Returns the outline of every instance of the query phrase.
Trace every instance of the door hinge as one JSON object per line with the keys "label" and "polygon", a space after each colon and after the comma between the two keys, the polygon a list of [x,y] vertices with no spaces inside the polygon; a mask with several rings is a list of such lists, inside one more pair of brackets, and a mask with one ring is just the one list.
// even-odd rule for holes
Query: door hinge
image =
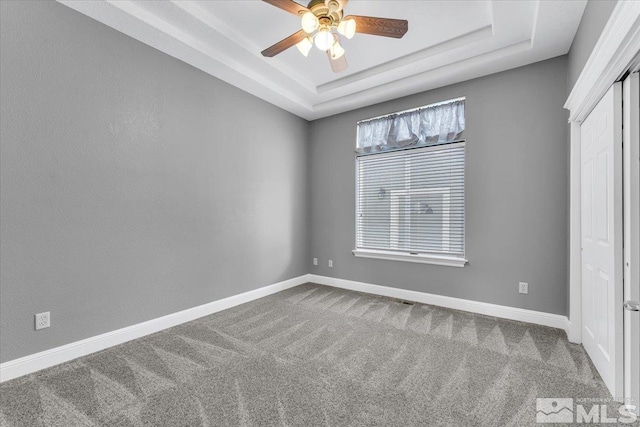
{"label": "door hinge", "polygon": [[632,311],[636,311],[636,312],[640,311],[640,301],[632,301],[628,300],[624,302],[624,306],[625,310]]}

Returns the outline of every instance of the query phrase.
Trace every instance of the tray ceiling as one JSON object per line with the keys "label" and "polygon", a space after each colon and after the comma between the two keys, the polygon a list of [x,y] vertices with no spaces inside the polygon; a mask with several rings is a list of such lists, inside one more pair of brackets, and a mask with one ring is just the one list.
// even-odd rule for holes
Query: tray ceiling
{"label": "tray ceiling", "polygon": [[258,0],[174,1],[110,1],[98,0],[82,1],[58,0],[63,4],[303,118],[311,120],[543,60],[568,53],[586,4],[586,0],[491,1],[487,0],[453,1],[349,1],[345,10],[349,14],[405,19],[409,20],[409,30],[402,40],[358,34],[351,40],[342,39],[349,66],[346,72],[337,74],[332,72],[324,53],[314,48],[306,59],[294,47],[273,58],[263,58],[260,53],[265,48],[300,29],[299,18]]}

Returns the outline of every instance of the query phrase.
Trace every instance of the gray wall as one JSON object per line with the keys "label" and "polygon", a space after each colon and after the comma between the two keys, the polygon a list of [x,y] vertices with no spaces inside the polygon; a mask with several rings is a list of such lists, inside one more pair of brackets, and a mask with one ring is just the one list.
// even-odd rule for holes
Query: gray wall
{"label": "gray wall", "polygon": [[[55,2],[0,2],[1,182],[0,361],[5,361],[144,321],[307,273],[307,140],[308,123],[271,105]],[[33,314],[51,310],[52,328],[34,332]]]}
{"label": "gray wall", "polygon": [[[567,112],[562,108],[567,92],[567,57],[563,56],[535,64],[311,122],[308,166],[310,170],[310,215],[311,221],[310,256],[320,258],[318,267],[309,264],[311,273],[558,314],[566,314],[568,229],[567,224],[568,173]],[[466,254],[470,264],[461,268],[359,258],[352,256],[355,237],[354,218],[355,214],[354,153],[357,121],[363,119],[457,97],[466,95]],[[529,295],[518,294],[518,281],[529,282]],[[328,259],[334,260],[334,268],[327,268]]]}
{"label": "gray wall", "polygon": [[568,57],[568,91],[569,93],[575,84],[606,24],[618,0],[589,0],[584,12],[578,29],[572,44]]}

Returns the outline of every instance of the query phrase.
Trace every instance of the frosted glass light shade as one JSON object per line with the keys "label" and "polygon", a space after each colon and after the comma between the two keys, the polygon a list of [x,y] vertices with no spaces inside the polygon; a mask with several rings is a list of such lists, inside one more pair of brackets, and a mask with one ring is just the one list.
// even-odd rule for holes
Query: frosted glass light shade
{"label": "frosted glass light shade", "polygon": [[296,44],[296,46],[301,53],[306,57],[307,57],[310,51],[313,46],[313,44],[310,38],[306,36],[303,40]]}
{"label": "frosted glass light shade", "polygon": [[315,44],[318,49],[325,51],[329,49],[335,42],[333,35],[328,29],[322,29],[318,31],[315,37]]}
{"label": "frosted glass light shade", "polygon": [[338,41],[337,41],[329,48],[330,54],[332,59],[337,59],[343,56],[345,52],[344,48],[340,45]]}
{"label": "frosted glass light shade", "polygon": [[301,19],[301,24],[303,31],[309,34],[313,33],[319,26],[319,22],[317,17],[313,13],[309,11],[309,12],[304,13]]}
{"label": "frosted glass light shade", "polygon": [[356,23],[355,19],[344,19],[339,23],[338,28],[338,32],[343,35],[349,39],[350,39],[355,35],[356,31]]}

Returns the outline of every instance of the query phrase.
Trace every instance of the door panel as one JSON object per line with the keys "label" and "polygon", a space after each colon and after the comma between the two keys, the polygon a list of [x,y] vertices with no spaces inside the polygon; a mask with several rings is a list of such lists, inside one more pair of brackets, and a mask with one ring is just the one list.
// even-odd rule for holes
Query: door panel
{"label": "door panel", "polygon": [[[596,226],[598,243],[605,247],[609,246],[609,222],[608,213],[610,206],[608,195],[608,189],[611,182],[609,175],[608,165],[609,165],[608,151],[604,151],[598,154],[596,175],[597,181],[597,186],[595,189],[595,203],[594,208],[596,212]],[[603,131],[606,132],[606,127]]]}
{"label": "door panel", "polygon": [[623,294],[622,273],[622,121],[621,84],[616,82],[581,125],[582,199],[581,218],[582,222],[583,320],[583,345],[613,396],[621,396],[623,391],[623,331],[622,300]]}
{"label": "door panel", "polygon": [[[591,190],[593,187],[593,162],[589,160],[583,165],[583,183],[582,196],[583,206],[591,206],[592,204]],[[593,233],[592,210],[588,209],[582,213],[582,224],[583,234],[582,239],[591,242],[593,239]],[[589,191],[585,191],[585,189],[589,189]]]}
{"label": "door panel", "polygon": [[607,361],[610,361],[611,346],[609,340],[608,321],[610,317],[609,304],[609,291],[611,284],[608,275],[601,270],[600,269],[597,284],[597,293],[595,301],[597,301],[599,310],[598,315],[595,321],[599,328],[597,340],[599,348]]}
{"label": "door panel", "polygon": [[[587,299],[583,307],[583,315],[584,319],[583,323],[584,329],[590,339],[595,340],[596,335],[594,332],[594,303],[595,299]],[[586,293],[590,295],[594,292],[593,283],[594,271],[593,266],[586,262],[585,261],[582,275],[583,281],[583,293]]]}

